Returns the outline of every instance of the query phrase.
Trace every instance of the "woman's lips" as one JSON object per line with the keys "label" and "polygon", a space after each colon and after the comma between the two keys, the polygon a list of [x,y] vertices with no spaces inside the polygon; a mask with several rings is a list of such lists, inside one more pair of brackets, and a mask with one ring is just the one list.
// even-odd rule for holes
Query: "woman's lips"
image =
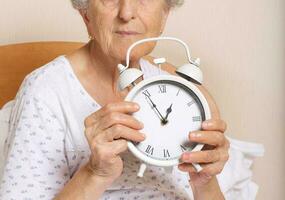
{"label": "woman's lips", "polygon": [[131,36],[140,34],[140,33],[133,31],[117,31],[114,33],[116,33],[122,36]]}

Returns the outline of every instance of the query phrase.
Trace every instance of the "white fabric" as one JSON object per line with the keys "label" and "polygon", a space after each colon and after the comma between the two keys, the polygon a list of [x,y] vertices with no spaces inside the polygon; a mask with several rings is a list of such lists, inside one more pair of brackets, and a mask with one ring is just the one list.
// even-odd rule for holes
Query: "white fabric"
{"label": "white fabric", "polygon": [[[0,199],[10,200],[15,199],[52,199],[64,186],[78,169],[88,161],[90,151],[84,135],[84,119],[101,107],[85,90],[73,72],[69,62],[63,55],[37,70],[26,77],[18,93],[9,121],[9,135],[5,153],[7,160],[0,189]],[[122,156],[124,163],[123,175],[104,193],[101,199],[172,199],[193,199],[192,193],[188,183],[188,174],[180,171],[175,167],[172,174],[166,174],[163,168],[149,166],[143,177],[139,179],[136,175],[140,162],[127,150]],[[230,152],[231,157],[222,174],[218,177],[222,190],[229,199],[241,199],[242,194],[246,200],[254,199],[258,188],[251,180],[252,173],[249,167],[254,157],[259,155],[251,153],[255,151],[262,152],[262,147],[250,145],[246,146],[241,142],[231,140],[232,144]],[[159,69],[142,59],[140,63],[145,78],[159,74]]]}
{"label": "white fabric", "polygon": [[230,156],[228,161],[225,166],[222,173],[217,176],[222,191],[224,192],[226,199],[235,200],[254,200],[256,196],[258,190],[258,186],[252,180],[252,172],[251,168],[254,158],[263,156],[264,152],[264,146],[260,144],[251,143],[238,140],[228,137],[230,143],[230,147],[229,152]]}
{"label": "white fabric", "polygon": [[[14,100],[10,101],[3,106],[1,110],[0,108],[0,152],[4,152],[4,144],[7,137],[9,124],[9,119],[12,108],[14,104]],[[1,179],[3,170],[4,160],[4,153],[1,153],[0,156],[0,181]]]}

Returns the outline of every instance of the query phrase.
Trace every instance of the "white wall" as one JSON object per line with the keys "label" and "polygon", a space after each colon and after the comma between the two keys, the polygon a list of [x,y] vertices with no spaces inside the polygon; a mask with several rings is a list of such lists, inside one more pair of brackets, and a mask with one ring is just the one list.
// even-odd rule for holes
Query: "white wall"
{"label": "white wall", "polygon": [[[285,0],[241,0],[237,1],[221,0],[217,1],[199,0],[186,0],[186,4],[173,12],[169,19],[165,34],[178,37],[184,40],[190,45],[193,56],[201,57],[205,80],[205,84],[217,101],[223,117],[228,123],[228,134],[233,137],[244,140],[263,143],[266,148],[266,153],[264,158],[257,159],[254,168],[254,179],[261,186],[257,200],[266,200],[270,199],[279,200],[284,199],[285,193],[284,187],[285,183],[285,156],[281,153],[285,152],[284,140],[285,128],[285,69]],[[0,0],[0,45],[4,44],[33,41],[54,40],[87,41],[87,35],[81,19],[71,7],[68,0],[64,1],[52,0],[47,1],[31,0]],[[184,58],[182,52],[180,56],[174,57],[173,61],[181,63]],[[169,55],[171,48],[159,49]]]}

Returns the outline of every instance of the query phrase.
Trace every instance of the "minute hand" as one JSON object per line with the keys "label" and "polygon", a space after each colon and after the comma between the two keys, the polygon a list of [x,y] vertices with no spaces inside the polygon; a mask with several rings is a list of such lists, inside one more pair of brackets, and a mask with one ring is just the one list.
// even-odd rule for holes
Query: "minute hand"
{"label": "minute hand", "polygon": [[145,95],[150,101],[153,107],[157,112],[159,115],[161,122],[164,122],[166,120],[164,118],[157,108],[156,104],[154,104],[154,103],[148,95]]}

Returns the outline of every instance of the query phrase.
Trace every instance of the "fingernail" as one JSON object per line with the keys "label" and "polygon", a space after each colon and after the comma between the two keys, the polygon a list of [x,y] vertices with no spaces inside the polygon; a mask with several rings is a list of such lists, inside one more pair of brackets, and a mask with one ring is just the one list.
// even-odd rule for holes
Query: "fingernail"
{"label": "fingernail", "polygon": [[143,138],[146,138],[146,134],[142,133],[141,134]]}
{"label": "fingernail", "polygon": [[141,122],[139,122],[141,127],[143,128],[144,126],[145,125]]}
{"label": "fingernail", "polygon": [[204,129],[210,127],[212,124],[212,122],[208,121],[204,121],[202,124],[202,128]]}
{"label": "fingernail", "polygon": [[188,160],[190,159],[191,155],[190,153],[184,153],[183,156],[183,160],[189,161]]}
{"label": "fingernail", "polygon": [[207,128],[208,126],[208,122],[206,121],[205,120],[202,124],[202,128]]}
{"label": "fingernail", "polygon": [[139,104],[135,103],[134,107],[137,109],[141,108],[140,107]]}

